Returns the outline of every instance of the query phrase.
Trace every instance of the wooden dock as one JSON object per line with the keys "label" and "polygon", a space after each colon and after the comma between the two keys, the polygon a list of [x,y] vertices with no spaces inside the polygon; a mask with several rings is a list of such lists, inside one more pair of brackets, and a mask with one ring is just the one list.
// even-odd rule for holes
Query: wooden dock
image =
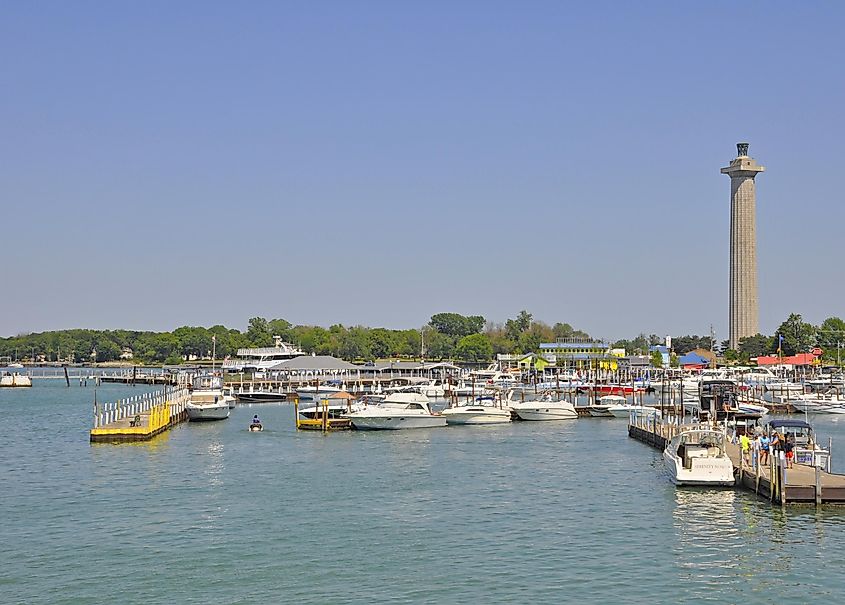
{"label": "wooden dock", "polygon": [[107,442],[111,443],[149,440],[183,421],[187,419],[186,404],[191,394],[187,388],[176,389],[166,388],[158,393],[147,393],[110,403],[98,404],[95,400],[94,425],[90,432],[90,442]]}
{"label": "wooden dock", "polygon": [[[845,475],[832,473],[817,466],[796,463],[788,469],[783,455],[777,456],[773,453],[767,465],[755,464],[755,460],[747,461],[742,459],[739,446],[726,440],[726,450],[733,463],[737,485],[749,490],[775,504],[783,505],[799,503],[830,504],[845,504]],[[663,451],[670,439],[684,429],[684,425],[667,424],[654,420],[639,419],[629,423],[628,433],[630,437]]]}

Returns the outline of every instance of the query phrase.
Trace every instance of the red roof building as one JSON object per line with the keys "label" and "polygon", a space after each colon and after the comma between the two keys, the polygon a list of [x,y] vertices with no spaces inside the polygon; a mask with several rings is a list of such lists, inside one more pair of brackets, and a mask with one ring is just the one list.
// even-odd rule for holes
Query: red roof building
{"label": "red roof building", "polygon": [[809,353],[800,353],[795,355],[779,357],[780,356],[759,356],[757,359],[757,366],[775,365],[779,364],[797,366],[804,366],[817,365],[820,363],[819,359],[823,352],[820,348],[815,348]]}

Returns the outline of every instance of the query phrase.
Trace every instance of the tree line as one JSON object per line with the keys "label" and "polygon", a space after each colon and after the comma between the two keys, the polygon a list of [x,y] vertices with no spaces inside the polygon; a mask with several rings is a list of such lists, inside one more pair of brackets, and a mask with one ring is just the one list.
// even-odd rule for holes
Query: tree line
{"label": "tree line", "polygon": [[[283,319],[250,318],[245,332],[215,324],[211,328],[184,326],[169,332],[76,329],[35,333],[0,339],[0,357],[8,357],[14,360],[81,363],[86,362],[108,362],[126,359],[134,363],[157,364],[177,364],[186,360],[211,358],[213,348],[218,359],[236,355],[238,348],[273,346],[275,336],[300,347],[306,353],[330,355],[354,361],[367,361],[382,358],[404,358],[452,359],[470,362],[487,362],[500,353],[516,354],[538,352],[540,343],[573,340],[590,340],[590,334],[560,321],[551,325],[534,319],[530,312],[523,310],[517,316],[502,323],[490,322],[478,315],[465,316],[457,313],[437,313],[420,329],[397,330],[336,324],[329,327],[294,325]],[[837,317],[827,318],[819,327],[806,323],[799,314],[791,314],[772,336],[758,335],[743,339],[737,351],[729,349],[726,341],[719,346],[712,343],[709,336],[692,335],[672,337],[673,354],[682,355],[697,348],[712,349],[729,360],[746,361],[752,357],[777,353],[779,347],[783,355],[806,352],[817,346],[823,348],[827,361],[837,360],[837,343],[845,344],[845,321]],[[648,354],[650,347],[665,342],[661,336],[641,334],[635,338],[615,341],[610,346],[625,349],[628,354]]]}

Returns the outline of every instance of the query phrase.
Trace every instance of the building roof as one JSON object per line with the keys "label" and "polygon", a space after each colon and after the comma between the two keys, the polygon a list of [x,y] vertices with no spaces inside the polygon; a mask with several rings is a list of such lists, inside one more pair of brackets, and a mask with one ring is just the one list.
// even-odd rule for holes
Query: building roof
{"label": "building roof", "polygon": [[303,356],[284,361],[269,368],[270,371],[314,371],[337,370],[358,370],[363,368],[332,356],[319,355],[321,356]]}
{"label": "building roof", "polygon": [[686,354],[682,356],[678,359],[679,364],[683,366],[692,365],[709,365],[710,361],[706,358],[700,355],[693,351]]}

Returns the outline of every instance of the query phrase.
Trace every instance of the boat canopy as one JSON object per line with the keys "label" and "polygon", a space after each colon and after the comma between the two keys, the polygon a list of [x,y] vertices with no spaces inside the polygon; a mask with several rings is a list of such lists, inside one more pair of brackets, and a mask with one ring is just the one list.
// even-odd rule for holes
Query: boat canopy
{"label": "boat canopy", "polygon": [[805,421],[801,420],[793,419],[774,419],[776,420],[771,420],[768,424],[773,428],[790,427],[799,428],[812,429],[811,425]]}

